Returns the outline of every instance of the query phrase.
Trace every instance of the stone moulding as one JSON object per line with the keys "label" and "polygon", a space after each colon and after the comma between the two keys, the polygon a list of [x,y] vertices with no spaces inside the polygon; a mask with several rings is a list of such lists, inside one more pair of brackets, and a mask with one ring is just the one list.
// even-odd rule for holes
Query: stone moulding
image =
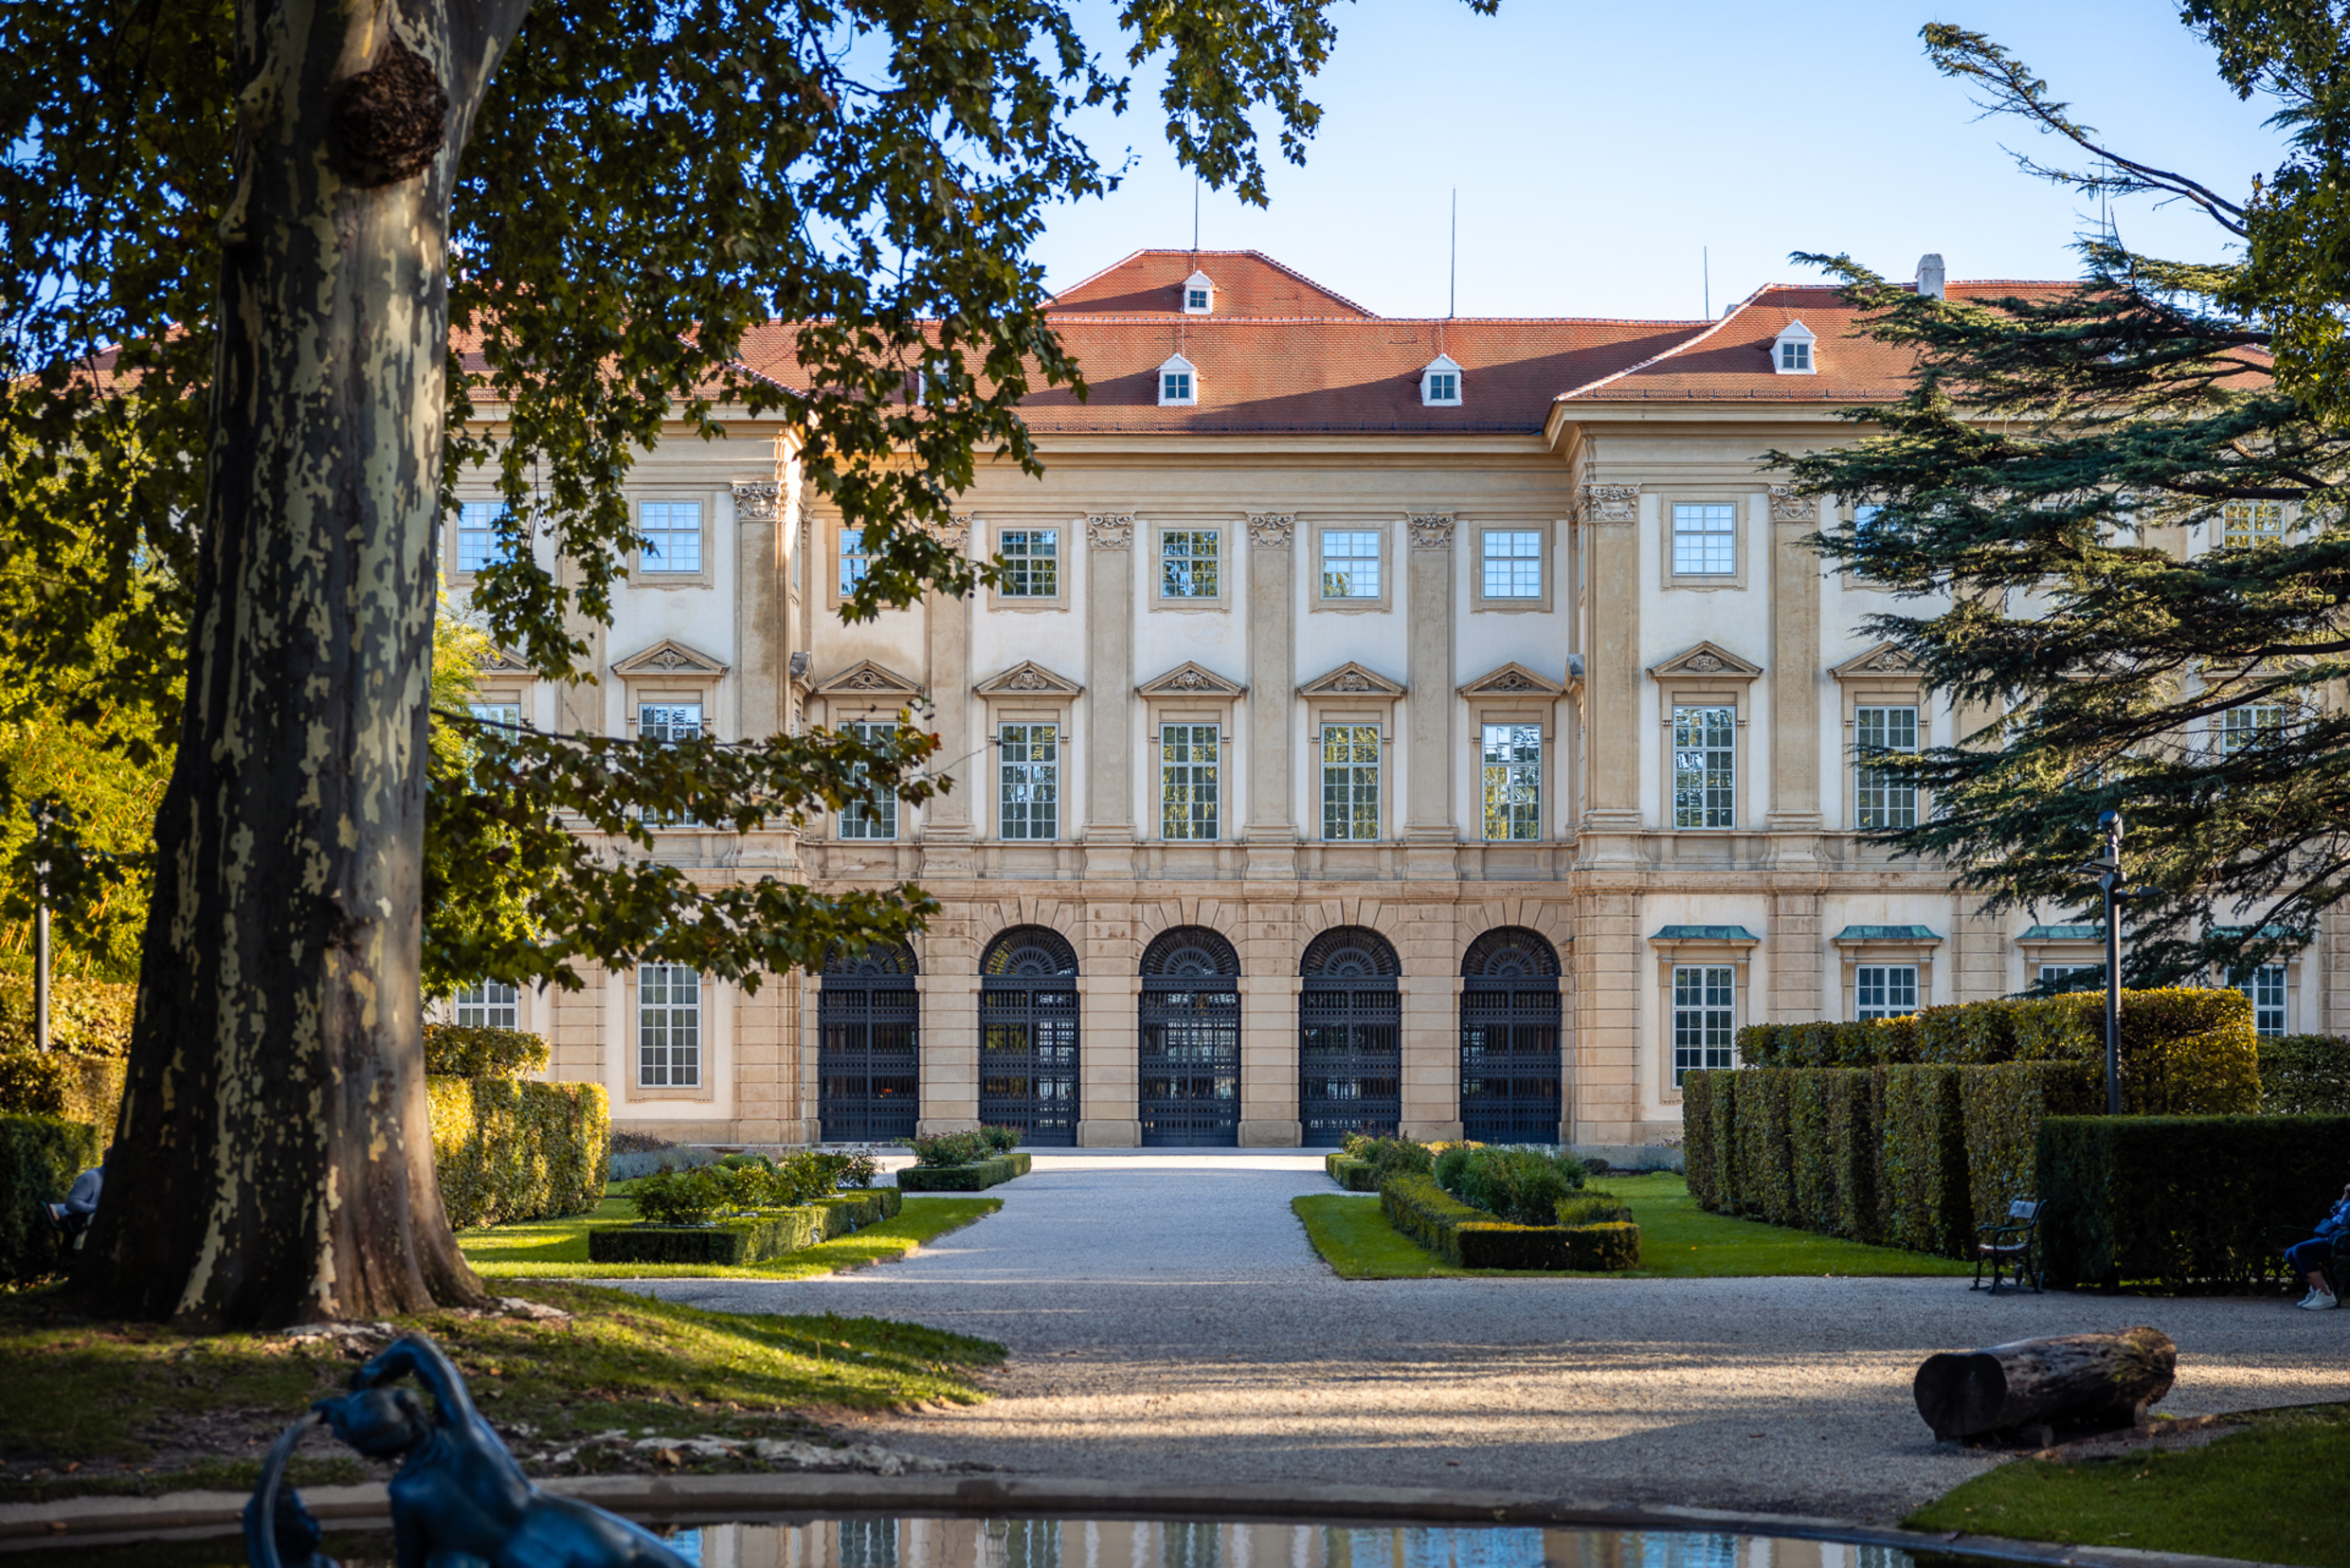
{"label": "stone moulding", "polygon": [[1818,505],[1816,499],[1796,495],[1791,485],[1770,485],[1768,493],[1769,513],[1774,522],[1817,522],[1818,518]]}
{"label": "stone moulding", "polygon": [[1566,688],[1561,683],[1540,675],[1520,663],[1511,661],[1456,688],[1456,694],[1466,697],[1493,696],[1538,696],[1554,697],[1564,694]]}
{"label": "stone moulding", "polygon": [[773,521],[780,515],[783,503],[783,486],[773,481],[736,482],[731,486],[737,519],[749,521]]}
{"label": "stone moulding", "polygon": [[1287,548],[1292,542],[1295,514],[1249,513],[1244,515],[1252,543],[1259,548]]}
{"label": "stone moulding", "polygon": [[1394,698],[1404,694],[1406,687],[1354,661],[1348,661],[1319,677],[1298,686],[1298,694],[1305,697],[1361,696]]}
{"label": "stone moulding", "polygon": [[1033,660],[1024,661],[974,686],[974,693],[982,696],[1030,695],[1072,697],[1081,694],[1084,689],[1081,684],[1050,670]]}
{"label": "stone moulding", "polygon": [[721,661],[671,639],[666,639],[611,666],[613,673],[623,676],[714,676],[726,675],[728,667]]}
{"label": "stone moulding", "polygon": [[1763,674],[1762,667],[1707,640],[1650,668],[1647,673],[1652,678],[1664,679],[1697,676],[1725,681],[1750,681]]}
{"label": "stone moulding", "polygon": [[1090,542],[1094,549],[1122,550],[1130,548],[1138,518],[1135,514],[1088,514],[1084,519],[1084,526]]}
{"label": "stone moulding", "polygon": [[1582,521],[1601,524],[1630,524],[1637,521],[1639,487],[1636,485],[1611,485],[1586,484],[1579,493],[1577,509]]}
{"label": "stone moulding", "polygon": [[1137,694],[1146,697],[1239,697],[1248,689],[1190,660],[1136,688]]}
{"label": "stone moulding", "polygon": [[1407,514],[1406,518],[1413,549],[1424,550],[1442,550],[1451,549],[1455,530],[1455,514],[1451,513],[1435,514]]}
{"label": "stone moulding", "polygon": [[863,658],[812,687],[812,694],[820,696],[852,696],[869,698],[902,698],[910,701],[923,696],[923,689],[918,682],[870,659]]}
{"label": "stone moulding", "polygon": [[1918,679],[1923,676],[1908,657],[1897,644],[1888,640],[1831,669],[1830,674],[1836,680],[1873,679]]}

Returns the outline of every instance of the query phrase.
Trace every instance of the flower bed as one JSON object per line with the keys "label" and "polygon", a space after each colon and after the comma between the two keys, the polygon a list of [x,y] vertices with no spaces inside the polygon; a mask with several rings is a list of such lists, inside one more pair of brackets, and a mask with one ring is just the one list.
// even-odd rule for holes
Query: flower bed
{"label": "flower bed", "polygon": [[898,1190],[913,1192],[970,1192],[1003,1183],[1031,1171],[1031,1156],[1024,1151],[1011,1151],[999,1156],[949,1166],[913,1165],[897,1172]]}
{"label": "flower bed", "polygon": [[701,1226],[645,1223],[591,1227],[588,1236],[589,1260],[600,1263],[653,1263],[740,1266],[769,1260],[895,1216],[903,1202],[896,1190],[879,1188],[820,1199],[800,1206],[727,1217]]}

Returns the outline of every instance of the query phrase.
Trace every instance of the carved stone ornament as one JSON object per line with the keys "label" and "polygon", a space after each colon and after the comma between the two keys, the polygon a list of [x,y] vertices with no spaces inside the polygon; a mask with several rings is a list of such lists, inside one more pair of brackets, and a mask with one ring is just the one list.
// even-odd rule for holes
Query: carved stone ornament
{"label": "carved stone ornament", "polygon": [[1414,550],[1449,550],[1453,542],[1455,525],[1454,514],[1406,514]]}
{"label": "carved stone ornament", "polygon": [[1702,642],[1651,668],[1647,674],[1657,678],[1690,676],[1740,681],[1750,680],[1762,674],[1762,668],[1710,641]]}
{"label": "carved stone ornament", "polygon": [[1701,653],[1685,659],[1680,667],[1689,671],[1707,674],[1717,673],[1726,667],[1722,659],[1711,654]]}
{"label": "carved stone ornament", "polygon": [[868,659],[856,662],[816,685],[812,690],[819,696],[881,697],[906,701],[918,697],[923,693],[919,683],[887,667]]}
{"label": "carved stone ornament", "polygon": [[1288,548],[1292,543],[1295,520],[1294,514],[1247,514],[1246,519],[1252,544],[1265,548]]}
{"label": "carved stone ornament", "polygon": [[1246,688],[1194,662],[1187,661],[1164,675],[1136,688],[1137,694],[1145,697],[1166,697],[1198,696],[1220,698],[1236,697],[1244,694]]}
{"label": "carved stone ornament", "polygon": [[1904,678],[1920,678],[1920,672],[1906,652],[1895,643],[1888,642],[1879,645],[1835,668],[1830,672],[1836,679]]}
{"label": "carved stone ornament", "polygon": [[663,640],[613,665],[614,672],[624,676],[713,676],[725,675],[727,667],[723,662],[672,640]]}
{"label": "carved stone ornament", "polygon": [[1086,515],[1085,524],[1089,540],[1093,547],[1103,550],[1125,550],[1130,549],[1137,519],[1132,514],[1095,514]]}
{"label": "carved stone ornament", "polygon": [[1817,521],[1818,510],[1816,500],[1796,495],[1790,485],[1774,485],[1769,488],[1769,508],[1772,520],[1782,522]]}
{"label": "carved stone ornament", "polygon": [[1299,694],[1307,697],[1336,695],[1364,695],[1386,698],[1401,696],[1405,691],[1403,686],[1358,663],[1350,661],[1299,687]]}
{"label": "carved stone ornament", "polygon": [[518,656],[502,647],[494,646],[483,664],[481,674],[531,676],[534,674],[530,665]]}
{"label": "carved stone ornament", "polygon": [[778,517],[782,509],[783,486],[773,481],[734,483],[732,488],[737,518],[748,521],[771,521]]}
{"label": "carved stone ornament", "polygon": [[1564,689],[1561,685],[1514,661],[1506,664],[1458,688],[1458,694],[1470,697],[1492,695],[1533,695],[1548,697],[1561,694]]}
{"label": "carved stone ornament", "polygon": [[952,514],[948,522],[934,526],[931,531],[942,545],[959,554],[966,550],[975,517],[974,514]]}
{"label": "carved stone ornament", "polygon": [[1580,513],[1585,522],[1605,524],[1630,524],[1637,521],[1639,488],[1636,485],[1609,485],[1590,484],[1582,487],[1580,496]]}
{"label": "carved stone ornament", "polygon": [[1055,673],[1033,660],[1025,660],[1012,668],[977,685],[973,690],[983,696],[1021,695],[1074,696],[1079,694],[1083,689],[1079,684]]}

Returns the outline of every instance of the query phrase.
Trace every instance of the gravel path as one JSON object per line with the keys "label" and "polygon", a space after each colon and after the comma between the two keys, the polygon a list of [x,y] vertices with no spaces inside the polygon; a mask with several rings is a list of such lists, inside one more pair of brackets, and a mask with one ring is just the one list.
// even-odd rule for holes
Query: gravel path
{"label": "gravel path", "polygon": [[1316,1257],[1287,1203],[1294,1194],[1332,1191],[1316,1158],[1287,1153],[1192,1155],[1092,1152],[1036,1156],[1034,1175],[997,1189],[1003,1211],[893,1266],[799,1282],[657,1281],[633,1288],[725,1310],[840,1312],[912,1320],[1002,1341],[1011,1359],[985,1406],[874,1421],[871,1435],[895,1449],[1041,1476],[1206,1483],[1283,1481],[1472,1487],[1587,1501],[1677,1504],[1889,1522],[1991,1463],[1932,1439],[1913,1410],[1909,1379],[1926,1354],[2031,1336],[2155,1324],[2181,1345],[2179,1383],[2161,1408],[2178,1415],[2350,1397],[2350,1312],[2299,1313],[2285,1300],[1982,1296],[1952,1279],[1340,1281]]}

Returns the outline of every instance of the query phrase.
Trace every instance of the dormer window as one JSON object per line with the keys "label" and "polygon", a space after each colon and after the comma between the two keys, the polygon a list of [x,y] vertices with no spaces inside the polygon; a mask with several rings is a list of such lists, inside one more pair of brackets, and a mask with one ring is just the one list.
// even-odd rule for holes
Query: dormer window
{"label": "dormer window", "polygon": [[1197,315],[1212,314],[1215,285],[1203,272],[1195,271],[1183,284],[1183,309],[1184,314]]}
{"label": "dormer window", "polygon": [[1456,406],[1462,404],[1462,368],[1449,357],[1441,355],[1423,369],[1420,381],[1423,406]]}
{"label": "dormer window", "polygon": [[1799,320],[1788,324],[1776,338],[1771,351],[1774,371],[1780,374],[1814,374],[1815,369],[1813,352],[1815,336]]}
{"label": "dormer window", "polygon": [[1160,406],[1197,406],[1197,370],[1193,364],[1180,354],[1168,358],[1158,369],[1159,390],[1158,403]]}

